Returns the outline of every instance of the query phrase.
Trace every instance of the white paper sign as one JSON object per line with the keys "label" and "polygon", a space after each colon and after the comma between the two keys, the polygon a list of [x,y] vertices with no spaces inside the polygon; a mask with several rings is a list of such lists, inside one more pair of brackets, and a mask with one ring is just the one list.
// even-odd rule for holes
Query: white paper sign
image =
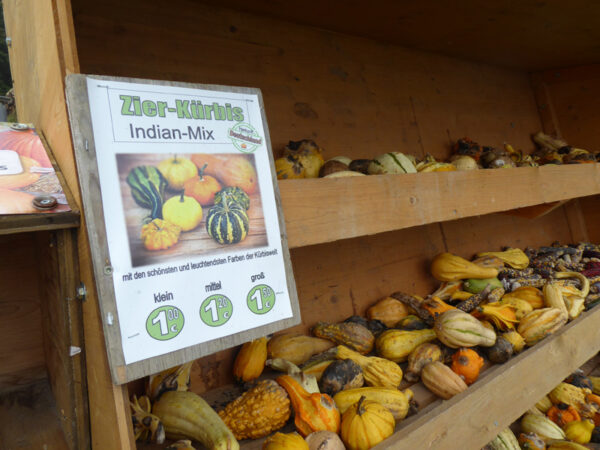
{"label": "white paper sign", "polygon": [[108,81],[88,78],[87,83],[108,245],[125,363],[132,363],[260,326],[292,316],[271,168],[259,102],[256,95],[178,87]]}

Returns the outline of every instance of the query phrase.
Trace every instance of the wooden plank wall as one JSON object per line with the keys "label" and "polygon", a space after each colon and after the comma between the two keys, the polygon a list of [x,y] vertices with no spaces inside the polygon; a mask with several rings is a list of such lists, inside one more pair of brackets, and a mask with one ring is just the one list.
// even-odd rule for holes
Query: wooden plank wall
{"label": "wooden plank wall", "polygon": [[[600,99],[600,64],[563,69],[550,70],[533,74],[532,81],[537,93],[543,92],[546,98],[541,104],[541,113],[552,120],[553,124],[548,131],[560,134],[569,144],[595,152],[600,152],[600,111],[597,106]],[[600,223],[600,196],[581,198],[579,202],[585,221],[585,230],[593,242],[600,242],[600,227],[596,224]]]}
{"label": "wooden plank wall", "polygon": [[[275,153],[290,139],[313,138],[326,150],[326,158],[341,154],[354,158],[369,157],[388,151],[402,151],[421,156],[428,152],[439,157],[447,157],[452,141],[466,135],[485,145],[501,146],[505,140],[526,151],[534,148],[528,136],[542,127],[528,74],[420,52],[182,0],[175,0],[168,5],[111,1],[102,5],[73,0],[74,23],[81,72],[86,73],[260,87],[263,93]],[[571,241],[572,237],[564,208],[559,208],[537,220],[500,215],[454,221],[292,250],[293,264],[301,302],[304,332],[319,319],[340,320],[352,314],[362,314],[372,302],[398,289],[426,295],[436,284],[426,272],[429,260],[444,249],[468,256],[477,251],[499,249],[501,245],[548,245],[552,240]],[[230,375],[235,349],[197,360],[192,376],[193,389],[200,393],[231,381]],[[477,192],[467,192],[464,201],[477,202]],[[141,389],[141,383],[133,383],[132,390]]]}

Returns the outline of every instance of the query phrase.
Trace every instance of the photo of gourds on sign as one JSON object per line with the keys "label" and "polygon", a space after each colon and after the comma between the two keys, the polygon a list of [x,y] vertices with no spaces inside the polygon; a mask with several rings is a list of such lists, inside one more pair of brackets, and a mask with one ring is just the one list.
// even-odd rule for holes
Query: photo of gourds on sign
{"label": "photo of gourds on sign", "polygon": [[133,266],[138,266],[175,259],[183,255],[205,255],[230,251],[233,245],[240,248],[262,247],[268,245],[256,169],[253,155],[196,153],[192,154],[118,154],[117,159],[122,199]]}

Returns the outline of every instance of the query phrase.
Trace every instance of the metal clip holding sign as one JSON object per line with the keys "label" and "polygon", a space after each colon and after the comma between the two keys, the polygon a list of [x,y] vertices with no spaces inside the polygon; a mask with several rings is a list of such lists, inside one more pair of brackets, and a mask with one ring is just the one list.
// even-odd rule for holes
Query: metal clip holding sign
{"label": "metal clip holding sign", "polygon": [[300,315],[262,97],[258,89],[80,75],[67,76],[67,98],[83,201],[108,354],[114,383],[121,384],[300,323]]}

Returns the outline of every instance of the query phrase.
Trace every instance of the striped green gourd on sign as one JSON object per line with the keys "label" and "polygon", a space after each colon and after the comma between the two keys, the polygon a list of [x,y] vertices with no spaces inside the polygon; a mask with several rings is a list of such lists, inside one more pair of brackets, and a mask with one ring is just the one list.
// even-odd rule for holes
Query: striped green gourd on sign
{"label": "striped green gourd on sign", "polygon": [[214,201],[215,205],[234,202],[239,204],[247,210],[250,206],[250,199],[247,193],[239,187],[235,186],[231,186],[223,189],[216,193]]}
{"label": "striped green gourd on sign", "polygon": [[413,173],[417,172],[415,165],[409,157],[399,152],[389,152],[391,153],[386,153],[377,157],[372,160],[368,167],[369,174],[390,174]]}
{"label": "striped green gourd on sign", "polygon": [[212,207],[207,214],[206,223],[206,227],[208,234],[220,244],[235,244],[245,239],[249,229],[249,219],[244,206],[234,202],[226,202],[223,204],[219,204]]}
{"label": "striped green gourd on sign", "polygon": [[151,210],[150,216],[152,220],[158,218],[162,218],[162,208],[164,192],[168,183],[165,178],[155,166],[139,166],[132,169],[129,173],[126,180],[131,189],[132,196],[137,204],[143,207]]}

